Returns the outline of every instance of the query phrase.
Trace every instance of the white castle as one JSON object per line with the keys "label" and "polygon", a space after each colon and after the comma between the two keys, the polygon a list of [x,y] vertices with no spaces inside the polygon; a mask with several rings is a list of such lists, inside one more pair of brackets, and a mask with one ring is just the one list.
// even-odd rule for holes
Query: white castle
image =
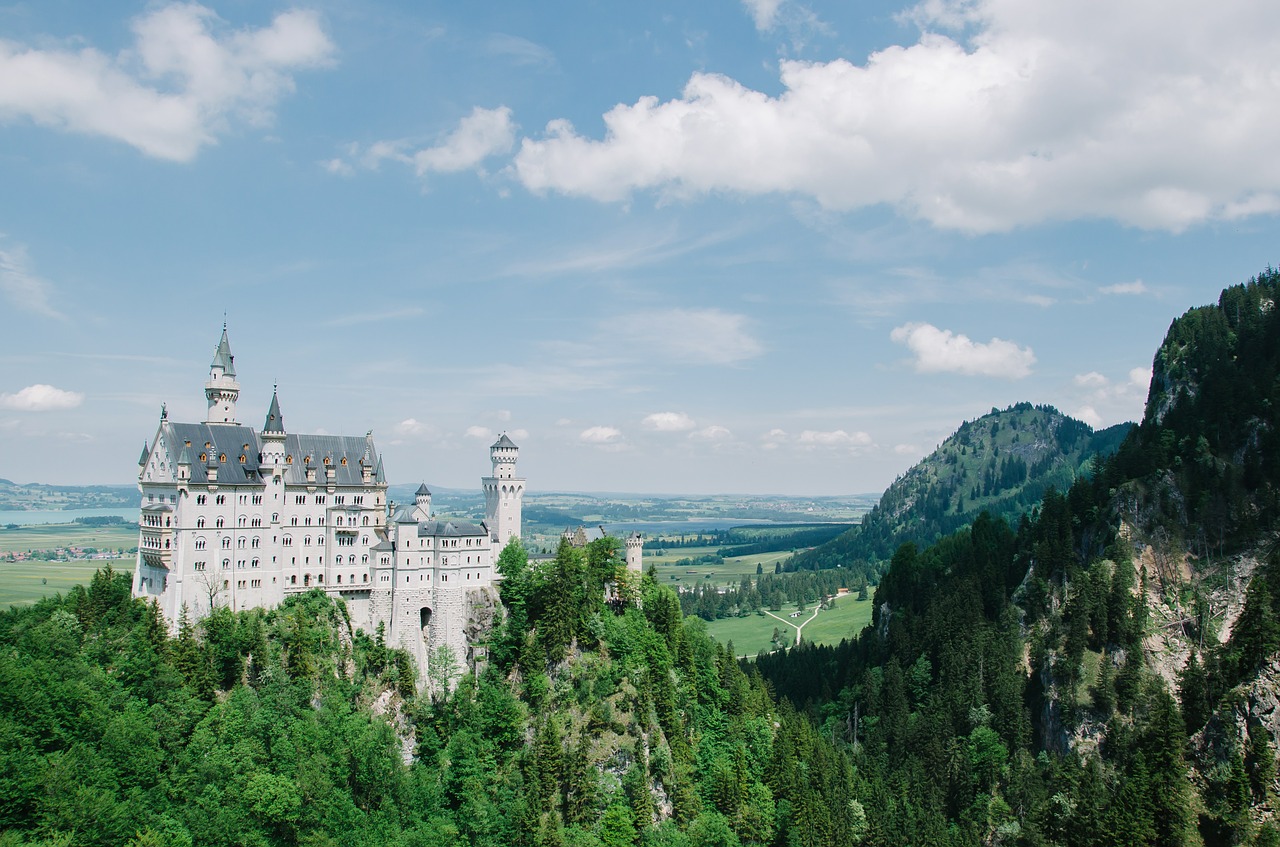
{"label": "white castle", "polygon": [[473,606],[492,602],[496,555],[510,539],[521,535],[521,510],[526,480],[515,475],[518,448],[504,433],[490,449],[493,475],[482,478],[487,516],[481,524],[431,518],[431,491],[420,485],[413,504],[393,509],[388,500],[385,473],[370,432],[364,436],[302,435],[286,431],[275,391],[261,431],[236,422],[239,389],[225,325],[205,385],[209,413],[203,423],[175,423],[162,408],[158,430],[139,458],[140,532],[132,594],[156,601],[170,625],[175,627],[184,609],[194,622],[219,605],[237,610],[278,605],[286,596],[318,588],[345,601],[353,625],[373,634],[381,624],[388,644],[407,649],[422,669],[435,648],[449,646],[460,663],[468,657],[467,623]]}

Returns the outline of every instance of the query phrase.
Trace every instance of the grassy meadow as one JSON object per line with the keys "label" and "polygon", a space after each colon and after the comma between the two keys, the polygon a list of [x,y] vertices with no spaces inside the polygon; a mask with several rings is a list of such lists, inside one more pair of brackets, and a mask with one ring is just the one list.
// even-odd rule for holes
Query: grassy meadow
{"label": "grassy meadow", "polygon": [[[774,649],[771,639],[775,626],[787,636],[789,646],[795,643],[795,628],[765,614],[751,614],[744,617],[722,618],[707,624],[708,633],[722,643],[733,642],[735,653],[740,656],[751,656]],[[834,608],[820,611],[816,618],[804,626],[802,633],[804,641],[819,644],[837,644],[843,639],[856,637],[871,621],[873,605],[872,600],[858,601],[854,595],[847,595],[836,600]],[[778,615],[788,622],[803,623],[811,616],[811,609],[798,618],[793,619],[786,617],[795,609],[788,604]]]}
{"label": "grassy meadow", "polygon": [[[133,553],[118,558],[53,561],[30,559],[19,561],[0,560],[0,608],[33,603],[45,596],[66,592],[76,584],[88,584],[95,571],[110,564],[114,569],[131,573],[136,562]],[[94,548],[105,551],[134,548],[137,544],[138,532],[134,525],[90,526],[79,524],[51,524],[20,527],[16,529],[0,528],[0,555],[12,553],[18,554],[72,548]]]}

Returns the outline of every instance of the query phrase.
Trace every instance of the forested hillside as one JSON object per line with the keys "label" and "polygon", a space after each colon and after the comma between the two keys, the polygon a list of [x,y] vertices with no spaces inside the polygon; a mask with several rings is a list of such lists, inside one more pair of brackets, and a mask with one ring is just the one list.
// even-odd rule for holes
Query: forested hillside
{"label": "forested hillside", "polygon": [[1051,489],[1037,509],[1014,528],[988,515],[922,552],[909,543],[900,547],[876,593],[876,618],[859,639],[834,648],[806,646],[757,659],[757,666],[779,694],[792,700],[849,750],[867,787],[868,843],[1276,845],[1277,750],[1280,739],[1280,552],[1277,548],[1275,416],[1280,320],[1274,309],[1280,278],[1270,272],[1224,292],[1217,306],[1193,310],[1175,322],[1155,359],[1155,375],[1144,420],[1115,455],[1061,493]]}
{"label": "forested hillside", "polygon": [[983,511],[1014,521],[1037,504],[1050,486],[1065,490],[1092,456],[1113,452],[1132,426],[1125,424],[1098,431],[1050,407],[1022,403],[962,424],[940,447],[893,482],[858,527],[787,562],[787,570],[849,567],[874,580],[900,544],[907,541],[927,545],[967,524]]}
{"label": "forested hillside", "polygon": [[409,656],[350,628],[342,605],[317,592],[291,598],[275,611],[221,610],[169,638],[155,608],[130,599],[127,577],[101,571],[88,589],[0,614],[0,845],[391,845],[588,847],[625,845],[848,844],[858,842],[867,825],[849,755],[788,706],[778,707],[759,677],[746,675],[728,651],[708,638],[699,619],[683,620],[675,594],[647,578],[629,578],[613,538],[580,550],[563,544],[555,560],[532,569],[516,546],[502,554],[504,621],[491,633],[489,661],[465,677],[448,654],[435,653],[426,692],[418,697]]}

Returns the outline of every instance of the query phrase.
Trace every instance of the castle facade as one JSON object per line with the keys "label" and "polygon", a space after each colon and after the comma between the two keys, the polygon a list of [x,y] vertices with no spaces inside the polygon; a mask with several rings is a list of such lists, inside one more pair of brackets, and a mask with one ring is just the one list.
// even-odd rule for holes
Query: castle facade
{"label": "castle facade", "polygon": [[371,634],[382,626],[388,645],[406,648],[424,669],[433,650],[448,646],[460,663],[468,657],[467,623],[473,606],[491,603],[497,555],[510,538],[521,535],[521,509],[526,480],[516,476],[517,447],[504,433],[490,449],[493,475],[482,478],[487,516],[481,524],[432,518],[430,491],[422,484],[412,504],[394,509],[388,500],[385,472],[370,431],[363,436],[306,435],[286,431],[275,391],[261,430],[236,421],[239,387],[225,325],[204,387],[209,411],[202,423],[177,423],[162,409],[158,429],[139,459],[140,516],[138,554],[133,583],[133,595],[156,601],[170,625],[175,627],[184,610],[194,622],[218,605],[241,609],[276,606],[289,595],[318,588],[345,601],[353,624]]}

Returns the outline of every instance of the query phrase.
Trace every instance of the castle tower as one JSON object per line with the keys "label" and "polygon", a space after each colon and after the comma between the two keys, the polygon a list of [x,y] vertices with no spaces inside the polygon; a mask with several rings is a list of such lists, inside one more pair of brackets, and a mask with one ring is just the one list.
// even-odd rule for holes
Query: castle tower
{"label": "castle tower", "polygon": [[415,493],[415,504],[414,515],[417,520],[422,521],[428,520],[430,516],[431,498],[432,496],[430,491],[423,482]]}
{"label": "castle tower", "polygon": [[643,548],[643,536],[638,532],[632,532],[625,540],[625,558],[627,569],[640,574],[643,570],[642,560]]}
{"label": "castle tower", "polygon": [[490,449],[493,468],[492,476],[481,478],[486,500],[486,523],[493,538],[501,548],[513,537],[520,537],[522,521],[522,501],[526,480],[515,476],[515,467],[518,455],[518,448],[504,432]]}
{"label": "castle tower", "polygon": [[235,405],[239,395],[240,385],[235,379],[234,358],[230,351],[225,322],[222,335],[210,367],[210,377],[205,386],[205,393],[209,404],[208,413],[205,424],[235,424]]}
{"label": "castle tower", "polygon": [[286,434],[279,405],[277,391],[273,389],[273,397],[260,435],[262,442],[262,454],[260,466],[264,476],[273,471],[278,473],[285,463],[286,450],[285,448]]}

